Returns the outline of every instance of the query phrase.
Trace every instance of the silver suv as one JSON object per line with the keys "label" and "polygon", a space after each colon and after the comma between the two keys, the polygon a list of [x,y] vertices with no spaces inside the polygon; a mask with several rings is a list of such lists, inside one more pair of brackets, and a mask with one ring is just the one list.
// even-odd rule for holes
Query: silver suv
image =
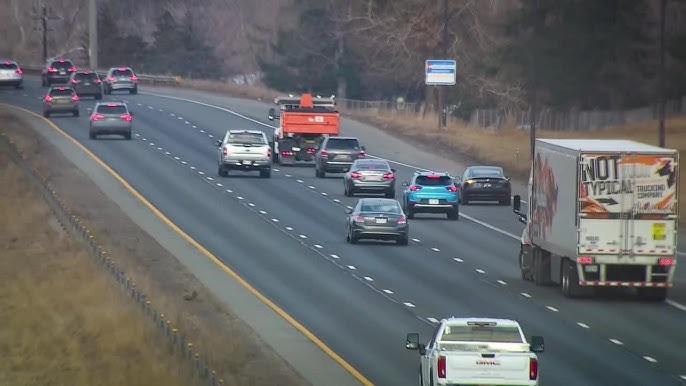
{"label": "silver suv", "polygon": [[113,91],[126,90],[131,94],[137,94],[137,85],[138,79],[133,70],[129,67],[119,67],[117,68],[110,68],[107,73],[104,83],[104,88],[105,94],[112,94]]}
{"label": "silver suv", "polygon": [[23,72],[20,67],[15,61],[11,60],[0,60],[0,86],[8,85],[19,89],[23,88]]}
{"label": "silver suv", "polygon": [[89,139],[96,139],[100,135],[122,135],[126,140],[130,140],[132,136],[132,127],[133,113],[129,111],[126,103],[122,102],[98,102],[92,110],[89,108],[90,115],[89,134]]}
{"label": "silver suv", "polygon": [[326,137],[316,149],[315,158],[314,156],[315,164],[316,177],[320,178],[324,178],[327,172],[336,173],[344,173],[349,171],[354,161],[360,158],[365,158],[365,147],[360,145],[359,139],[352,137]]}

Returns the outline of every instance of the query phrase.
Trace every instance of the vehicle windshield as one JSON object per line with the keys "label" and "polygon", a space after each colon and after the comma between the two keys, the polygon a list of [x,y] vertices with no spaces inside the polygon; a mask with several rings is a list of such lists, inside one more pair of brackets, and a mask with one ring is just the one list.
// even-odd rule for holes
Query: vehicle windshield
{"label": "vehicle windshield", "polygon": [[361,171],[365,170],[386,171],[390,171],[390,167],[388,163],[384,162],[374,161],[365,161],[361,162],[357,161],[353,169]]}
{"label": "vehicle windshield", "polygon": [[90,73],[78,73],[74,75],[74,78],[80,80],[94,80],[98,79],[98,77],[96,73],[88,72]]}
{"label": "vehicle windshield", "polygon": [[63,89],[51,89],[50,91],[50,95],[53,96],[72,96],[74,93],[73,89],[69,88],[65,88]]}
{"label": "vehicle windshield", "polygon": [[440,338],[444,342],[483,342],[506,343],[524,343],[518,328],[513,326],[496,326],[461,325],[457,326],[446,326]]}
{"label": "vehicle windshield", "polygon": [[470,169],[469,175],[472,177],[503,177],[503,171],[501,168],[493,167],[479,167]]}
{"label": "vehicle windshield", "polygon": [[228,137],[227,143],[244,144],[265,144],[265,142],[262,133],[230,133]]}
{"label": "vehicle windshield", "polygon": [[54,69],[66,70],[72,67],[74,65],[69,61],[55,61],[51,63],[51,67],[56,68]]}
{"label": "vehicle windshield", "polygon": [[329,149],[352,150],[359,150],[360,148],[359,141],[356,139],[343,139],[338,138],[334,139],[329,139],[326,146],[328,150]]}
{"label": "vehicle windshield", "polygon": [[376,213],[380,213],[401,214],[402,210],[398,204],[393,202],[363,202],[360,209],[361,213],[369,212]]}
{"label": "vehicle windshield", "polygon": [[416,177],[415,183],[419,185],[426,186],[448,186],[453,184],[452,179],[448,176],[427,176],[421,175]]}
{"label": "vehicle windshield", "polygon": [[107,115],[119,115],[127,113],[127,110],[125,106],[121,105],[99,105],[96,110],[97,113],[99,113]]}
{"label": "vehicle windshield", "polygon": [[118,77],[125,76],[132,76],[133,74],[132,70],[128,69],[116,69],[112,71],[112,76]]}
{"label": "vehicle windshield", "polygon": [[9,69],[11,70],[16,69],[18,68],[17,64],[9,62],[3,62],[1,63],[0,64],[0,69]]}

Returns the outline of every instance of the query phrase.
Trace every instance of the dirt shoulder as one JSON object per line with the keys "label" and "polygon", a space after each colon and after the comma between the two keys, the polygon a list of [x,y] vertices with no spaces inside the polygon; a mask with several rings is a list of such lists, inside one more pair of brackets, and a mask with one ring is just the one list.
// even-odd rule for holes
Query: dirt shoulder
{"label": "dirt shoulder", "polygon": [[[80,218],[107,252],[135,283],[142,292],[146,293],[156,309],[163,313],[172,325],[184,333],[189,341],[193,342],[198,352],[205,353],[207,362],[224,379],[224,385],[272,385],[277,378],[280,385],[303,385],[308,384],[289,365],[285,360],[272,351],[246,323],[238,318],[220,302],[169,252],[137,225],[92,182],[89,178],[19,117],[6,110],[0,109],[0,125],[34,167],[47,178],[73,213]],[[166,384],[154,382],[146,384]]]}

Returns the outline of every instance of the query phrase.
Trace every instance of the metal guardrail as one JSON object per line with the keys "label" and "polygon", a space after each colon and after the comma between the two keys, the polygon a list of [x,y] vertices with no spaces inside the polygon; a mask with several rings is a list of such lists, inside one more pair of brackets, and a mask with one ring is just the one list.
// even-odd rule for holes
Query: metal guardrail
{"label": "metal guardrail", "polygon": [[[140,83],[152,85],[165,85],[180,86],[182,83],[182,78],[179,76],[159,75],[143,74],[137,73],[136,75]],[[21,67],[24,73],[35,75],[40,75],[44,67],[45,66],[21,65]],[[102,77],[106,75],[107,70],[97,69],[96,73]]]}
{"label": "metal guardrail", "polygon": [[168,317],[161,313],[153,307],[147,295],[138,289],[133,279],[117,266],[115,261],[96,240],[94,236],[84,223],[68,208],[48,181],[37,169],[31,166],[21,154],[11,139],[0,131],[0,149],[4,150],[17,165],[24,170],[26,174],[42,194],[63,230],[79,239],[88,247],[89,255],[95,259],[121,286],[128,296],[138,304],[154,326],[160,329],[174,353],[178,353],[193,366],[194,372],[209,386],[219,386],[225,383],[215,371],[211,369],[192,343],[179,329],[174,327]]}

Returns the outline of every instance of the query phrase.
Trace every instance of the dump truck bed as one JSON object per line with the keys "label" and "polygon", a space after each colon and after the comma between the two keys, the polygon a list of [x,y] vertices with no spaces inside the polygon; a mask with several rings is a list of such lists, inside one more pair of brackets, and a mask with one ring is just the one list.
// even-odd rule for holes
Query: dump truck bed
{"label": "dump truck bed", "polygon": [[283,135],[290,134],[319,134],[338,135],[340,130],[339,125],[341,115],[337,112],[314,112],[292,111],[283,111],[281,124]]}

